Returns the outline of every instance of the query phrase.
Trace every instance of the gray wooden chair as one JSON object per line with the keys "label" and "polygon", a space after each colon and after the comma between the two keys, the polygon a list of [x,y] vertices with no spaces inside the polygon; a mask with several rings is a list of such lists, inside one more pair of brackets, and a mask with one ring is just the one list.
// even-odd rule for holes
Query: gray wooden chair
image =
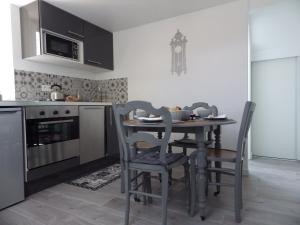
{"label": "gray wooden chair", "polygon": [[[123,106],[113,105],[119,139],[122,145],[123,152],[122,154],[124,165],[124,174],[126,202],[125,225],[129,225],[130,199],[130,195],[139,195],[150,198],[160,198],[162,203],[162,225],[167,225],[167,212],[168,186],[168,171],[173,168],[179,166],[184,166],[186,177],[186,186],[188,189],[187,193],[189,193],[189,166],[187,157],[180,153],[166,153],[168,142],[171,134],[172,124],[172,120],[169,111],[165,108],[156,109],[152,107],[151,103],[140,101],[132,101]],[[163,129],[164,133],[163,137],[160,139],[149,133],[143,132],[138,132],[128,126],[124,126],[124,118],[131,112],[132,112],[138,109],[144,110],[148,113],[162,117],[162,121],[160,124],[161,129]],[[161,174],[162,181],[161,182],[161,195],[153,194],[151,191],[151,185],[149,177],[152,172]],[[136,143],[141,143],[139,142],[147,143],[158,148],[158,151],[147,151],[136,155]],[[146,177],[146,182],[136,183],[138,177]],[[142,190],[138,189],[142,186]]]}
{"label": "gray wooden chair", "polygon": [[[191,106],[186,106],[182,109],[184,110],[195,111],[193,110],[199,109],[198,114],[198,116],[202,118],[212,114],[212,115],[217,116],[218,114],[218,110],[216,106],[210,106],[206,103],[202,102],[198,102],[196,103],[195,103]],[[172,147],[179,147],[183,149],[183,153],[186,155],[188,147],[189,148],[195,149],[197,148],[197,144],[195,139],[193,139],[189,138],[189,134],[185,133],[183,138],[181,139],[175,140],[168,145],[168,152],[171,153],[172,151]],[[208,133],[208,140],[205,145],[208,145],[212,143],[211,136],[212,129]]]}
{"label": "gray wooden chair", "polygon": [[[234,184],[223,183],[219,182],[210,182],[209,185],[224,186],[229,186],[234,187],[235,218],[236,222],[241,222],[242,196],[242,178],[243,162],[247,140],[247,136],[255,108],[255,103],[249,101],[246,102],[240,127],[237,146],[236,150],[225,149],[209,148],[208,151],[207,160],[210,162],[225,162],[234,163],[234,169],[224,168],[211,167],[207,168],[208,173],[213,173],[234,176]],[[196,165],[197,153],[198,152],[194,152],[190,157],[191,163],[191,179],[197,179],[194,177],[197,170]],[[196,188],[195,186],[195,182],[192,182],[193,187],[190,189],[192,190],[191,197],[192,200],[195,199],[196,194],[195,192]],[[194,214],[195,210],[195,201],[191,201],[191,214]]]}
{"label": "gray wooden chair", "polygon": [[[125,186],[124,163],[123,151],[122,148],[123,148],[119,137],[119,134],[117,134],[117,139],[119,146],[119,157],[121,169],[120,177],[121,181],[121,193],[125,193]],[[137,142],[136,145],[136,154],[139,154],[149,150],[154,151],[160,150],[158,148],[148,143],[144,142]],[[112,109],[113,109],[114,117],[115,119],[115,109],[117,105],[115,104],[113,104]],[[118,105],[123,107],[126,105],[124,104],[118,104]],[[123,118],[125,119],[129,119],[131,117],[127,116]],[[140,201],[140,199],[139,198],[135,198],[135,201]],[[135,112],[133,112],[133,119],[135,115]],[[145,177],[143,178],[148,178],[149,180],[149,177]],[[145,181],[143,182],[147,182],[149,181]]]}

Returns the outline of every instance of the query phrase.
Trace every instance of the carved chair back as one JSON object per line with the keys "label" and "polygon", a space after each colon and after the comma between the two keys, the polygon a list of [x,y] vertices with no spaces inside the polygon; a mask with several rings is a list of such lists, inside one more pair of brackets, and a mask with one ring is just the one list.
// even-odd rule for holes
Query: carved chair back
{"label": "carved chair back", "polygon": [[[117,130],[120,143],[121,141],[122,151],[123,149],[122,157],[126,163],[132,160],[136,157],[136,151],[135,147],[136,143],[140,142],[144,142],[149,144],[159,149],[160,159],[161,163],[166,163],[166,157],[165,157],[167,145],[171,134],[172,124],[172,120],[170,112],[164,107],[157,109],[153,107],[151,103],[143,101],[131,101],[124,105],[113,105],[115,115]],[[135,112],[138,110],[143,110],[149,114],[154,115],[161,118],[160,127],[164,133],[163,137],[160,139],[152,134],[145,132],[137,132],[132,129],[128,126],[124,126],[124,121],[128,119],[130,114]]]}

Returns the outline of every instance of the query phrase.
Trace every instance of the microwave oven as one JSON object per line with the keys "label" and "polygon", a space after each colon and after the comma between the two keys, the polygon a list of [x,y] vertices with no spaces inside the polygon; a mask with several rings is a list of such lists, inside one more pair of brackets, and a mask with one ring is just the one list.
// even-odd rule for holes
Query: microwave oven
{"label": "microwave oven", "polygon": [[73,39],[47,30],[42,30],[42,48],[43,54],[55,56],[74,61],[81,63],[83,63],[83,42],[78,40]]}

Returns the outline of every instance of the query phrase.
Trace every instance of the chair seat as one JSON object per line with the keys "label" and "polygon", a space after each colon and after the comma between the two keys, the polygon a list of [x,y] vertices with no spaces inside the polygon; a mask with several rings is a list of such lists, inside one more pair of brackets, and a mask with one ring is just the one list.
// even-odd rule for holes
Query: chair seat
{"label": "chair seat", "polygon": [[220,161],[235,162],[236,160],[236,151],[228,149],[221,149],[209,148],[207,154],[207,159],[210,161]]}
{"label": "chair seat", "polygon": [[130,161],[134,163],[139,163],[153,165],[168,165],[172,164],[181,159],[187,157],[180,153],[166,153],[165,158],[166,156],[166,162],[165,164],[160,161],[160,157],[159,152],[155,151],[148,151],[144,153],[142,151],[141,153],[137,155],[137,156],[134,160]]}
{"label": "chair seat", "polygon": [[[197,144],[196,140],[187,138],[182,138],[184,139],[174,140],[174,142],[169,143],[169,145],[174,146],[180,147],[193,148],[197,148]],[[204,143],[206,146],[212,144],[212,141],[205,141]]]}
{"label": "chair seat", "polygon": [[147,149],[151,149],[156,147],[148,143],[143,141],[140,141],[136,143],[136,148],[140,150]]}

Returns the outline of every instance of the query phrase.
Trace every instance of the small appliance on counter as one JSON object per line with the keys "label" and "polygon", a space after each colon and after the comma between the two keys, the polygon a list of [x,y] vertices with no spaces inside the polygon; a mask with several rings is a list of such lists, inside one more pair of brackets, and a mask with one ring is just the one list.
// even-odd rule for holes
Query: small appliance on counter
{"label": "small appliance on counter", "polygon": [[53,84],[51,87],[51,91],[52,90],[50,94],[50,97],[51,101],[65,101],[65,97],[63,93],[62,92],[62,88],[61,86],[57,84]]}

